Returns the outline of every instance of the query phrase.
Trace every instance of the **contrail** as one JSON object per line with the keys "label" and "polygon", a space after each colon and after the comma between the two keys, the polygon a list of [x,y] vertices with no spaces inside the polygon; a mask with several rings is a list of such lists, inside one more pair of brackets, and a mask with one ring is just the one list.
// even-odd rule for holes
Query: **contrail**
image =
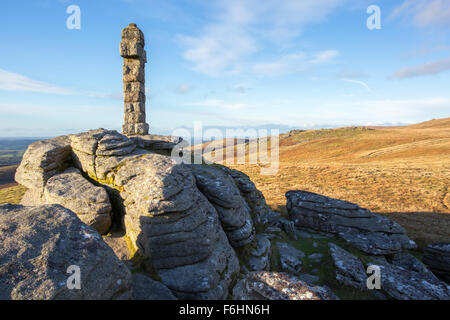
{"label": "contrail", "polygon": [[341,79],[343,80],[351,83],[355,83],[360,85],[367,89],[369,92],[373,92],[372,91],[368,85],[364,82],[359,80],[349,79]]}

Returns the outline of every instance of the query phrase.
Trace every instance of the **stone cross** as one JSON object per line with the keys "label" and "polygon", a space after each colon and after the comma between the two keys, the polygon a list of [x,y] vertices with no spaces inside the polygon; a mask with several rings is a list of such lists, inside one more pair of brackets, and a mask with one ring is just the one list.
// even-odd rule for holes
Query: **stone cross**
{"label": "stone cross", "polygon": [[124,124],[122,128],[123,134],[128,136],[141,135],[147,135],[149,130],[149,126],[146,122],[145,103],[146,99],[145,94],[145,64],[147,61],[146,56],[144,36],[141,30],[134,23],[130,23],[127,27],[122,30],[122,39],[120,45],[120,54],[123,58],[124,62],[123,67],[124,110]]}

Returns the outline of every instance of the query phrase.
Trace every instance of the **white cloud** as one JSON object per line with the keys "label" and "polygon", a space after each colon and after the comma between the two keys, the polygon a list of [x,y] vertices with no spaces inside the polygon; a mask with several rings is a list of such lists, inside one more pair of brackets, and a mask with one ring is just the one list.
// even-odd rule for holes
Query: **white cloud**
{"label": "white cloud", "polygon": [[[220,75],[241,73],[246,66],[245,60],[254,53],[268,40],[277,46],[288,42],[299,35],[303,28],[308,24],[320,22],[346,0],[324,0],[306,1],[272,0],[261,1],[253,0],[215,0],[214,4],[217,11],[215,22],[207,24],[199,35],[182,35],[178,37],[184,49],[183,57],[192,63],[192,69],[205,74],[215,76]],[[320,60],[332,58],[334,52],[330,51],[326,55],[316,58]],[[277,65],[271,68],[278,69]]]}
{"label": "white cloud", "polygon": [[185,59],[192,62],[195,71],[209,75],[217,75],[225,73],[237,73],[240,68],[240,58],[257,50],[255,42],[246,29],[248,24],[251,19],[251,12],[245,7],[246,3],[237,1],[223,2],[219,6],[223,13],[219,14],[217,18],[218,22],[206,26],[203,31],[203,34],[197,37],[193,36],[180,35],[179,39],[186,49],[183,55]]}
{"label": "white cloud", "polygon": [[260,22],[266,23],[264,30],[264,36],[270,39],[276,43],[281,44],[288,42],[299,35],[308,24],[318,23],[324,20],[328,15],[345,2],[344,0],[326,0],[304,1],[278,0],[260,1],[254,0],[249,2],[252,8],[260,7],[258,17]]}
{"label": "white cloud", "polygon": [[268,76],[273,76],[288,73],[293,73],[306,71],[308,65],[305,53],[298,53],[282,56],[277,60],[272,62],[258,63],[252,66],[252,70],[255,74],[259,75]]}
{"label": "white cloud", "polygon": [[314,59],[310,62],[316,64],[328,63],[330,62],[339,55],[339,51],[335,50],[328,50],[319,53],[315,55]]}
{"label": "white cloud", "polygon": [[[292,126],[298,128],[314,128],[337,127],[357,125],[363,125],[413,123],[429,120],[433,118],[441,118],[448,117],[448,110],[450,110],[450,97],[428,97],[420,99],[351,99],[345,98],[323,102],[319,99],[312,101],[287,100],[277,99],[245,101],[237,99],[231,102],[220,100],[206,100],[180,105],[174,113],[175,119],[169,124],[175,126],[188,126],[195,121],[200,121],[209,126],[236,126],[253,127],[258,125],[273,124]],[[161,123],[167,116],[167,111],[159,111],[151,116],[156,122]],[[157,117],[161,121],[156,121]],[[181,119],[178,123],[176,119]]]}
{"label": "white cloud", "polygon": [[275,76],[285,74],[289,74],[309,71],[314,65],[329,63],[333,61],[333,59],[339,55],[339,51],[335,50],[329,50],[317,53],[310,56],[306,53],[300,52],[282,56],[277,60],[271,62],[259,63],[252,65],[252,72],[258,75],[267,76]]}
{"label": "white cloud", "polygon": [[74,91],[67,89],[48,83],[34,80],[28,77],[1,69],[0,70],[0,90],[13,91],[17,91],[36,92],[54,94],[74,94]]}
{"label": "white cloud", "polygon": [[440,97],[430,97],[432,98],[414,99],[403,99],[363,100],[350,103],[347,102],[343,103],[327,104],[316,110],[324,115],[324,120],[333,118],[340,122],[344,121],[362,124],[366,123],[377,122],[381,123],[386,122],[417,122],[447,116],[450,109],[450,98]]}
{"label": "white cloud", "polygon": [[450,58],[440,60],[426,63],[418,66],[406,68],[401,69],[395,72],[390,78],[401,79],[438,74],[445,71],[450,70]]}
{"label": "white cloud", "polygon": [[106,93],[86,91],[79,91],[58,86],[50,83],[34,80],[26,76],[0,69],[0,90],[23,92],[30,92],[63,95],[79,95],[96,98],[103,98],[119,100],[123,97],[121,93]]}
{"label": "white cloud", "polygon": [[404,17],[406,18],[413,17],[414,24],[420,27],[430,26],[435,25],[450,25],[450,6],[448,0],[405,0],[401,5],[395,8],[392,12],[390,16],[391,20],[393,18]]}

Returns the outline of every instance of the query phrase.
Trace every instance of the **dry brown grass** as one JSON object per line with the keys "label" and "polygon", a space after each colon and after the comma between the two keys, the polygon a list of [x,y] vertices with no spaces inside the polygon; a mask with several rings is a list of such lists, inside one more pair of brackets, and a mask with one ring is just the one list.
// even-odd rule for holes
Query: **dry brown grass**
{"label": "dry brown grass", "polygon": [[4,204],[8,203],[13,204],[19,204],[23,196],[27,189],[21,185],[17,185],[12,187],[0,189],[0,204]]}
{"label": "dry brown grass", "polygon": [[17,168],[17,165],[13,165],[11,166],[6,166],[0,167],[0,187],[1,189],[3,185],[9,185],[13,183],[15,183],[14,178],[15,172]]}
{"label": "dry brown grass", "polygon": [[349,201],[354,202],[375,212],[383,214],[397,221],[406,228],[409,235],[421,245],[439,241],[450,242],[450,118],[404,127],[344,128],[329,130],[318,130],[298,131],[280,136],[280,164],[277,174],[270,176],[262,176],[259,165],[225,163],[230,167],[240,170],[248,174],[265,196],[269,205],[275,209],[283,208],[286,200],[284,196],[286,191],[295,189],[306,190]]}

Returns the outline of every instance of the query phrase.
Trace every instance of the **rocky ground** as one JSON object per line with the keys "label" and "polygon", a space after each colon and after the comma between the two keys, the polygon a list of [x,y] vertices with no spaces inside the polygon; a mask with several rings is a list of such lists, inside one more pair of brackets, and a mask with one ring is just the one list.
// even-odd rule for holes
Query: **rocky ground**
{"label": "rocky ground", "polygon": [[[180,163],[168,155],[180,139],[157,136],[137,136],[129,138],[115,131],[98,129],[78,134],[59,137],[34,143],[28,148],[16,173],[16,181],[27,189],[20,205],[0,205],[0,299],[274,299],[299,300],[334,299],[450,299],[450,288],[446,283],[449,274],[448,245],[443,244],[430,247],[423,264],[412,254],[416,244],[407,237],[403,228],[394,222],[351,203],[301,191],[291,191],[286,194],[288,219],[269,209],[262,194],[244,173],[218,165],[194,165]],[[81,290],[69,290],[66,284],[67,268],[74,265],[81,269]],[[381,290],[367,289],[367,268],[376,265],[381,272]]]}

